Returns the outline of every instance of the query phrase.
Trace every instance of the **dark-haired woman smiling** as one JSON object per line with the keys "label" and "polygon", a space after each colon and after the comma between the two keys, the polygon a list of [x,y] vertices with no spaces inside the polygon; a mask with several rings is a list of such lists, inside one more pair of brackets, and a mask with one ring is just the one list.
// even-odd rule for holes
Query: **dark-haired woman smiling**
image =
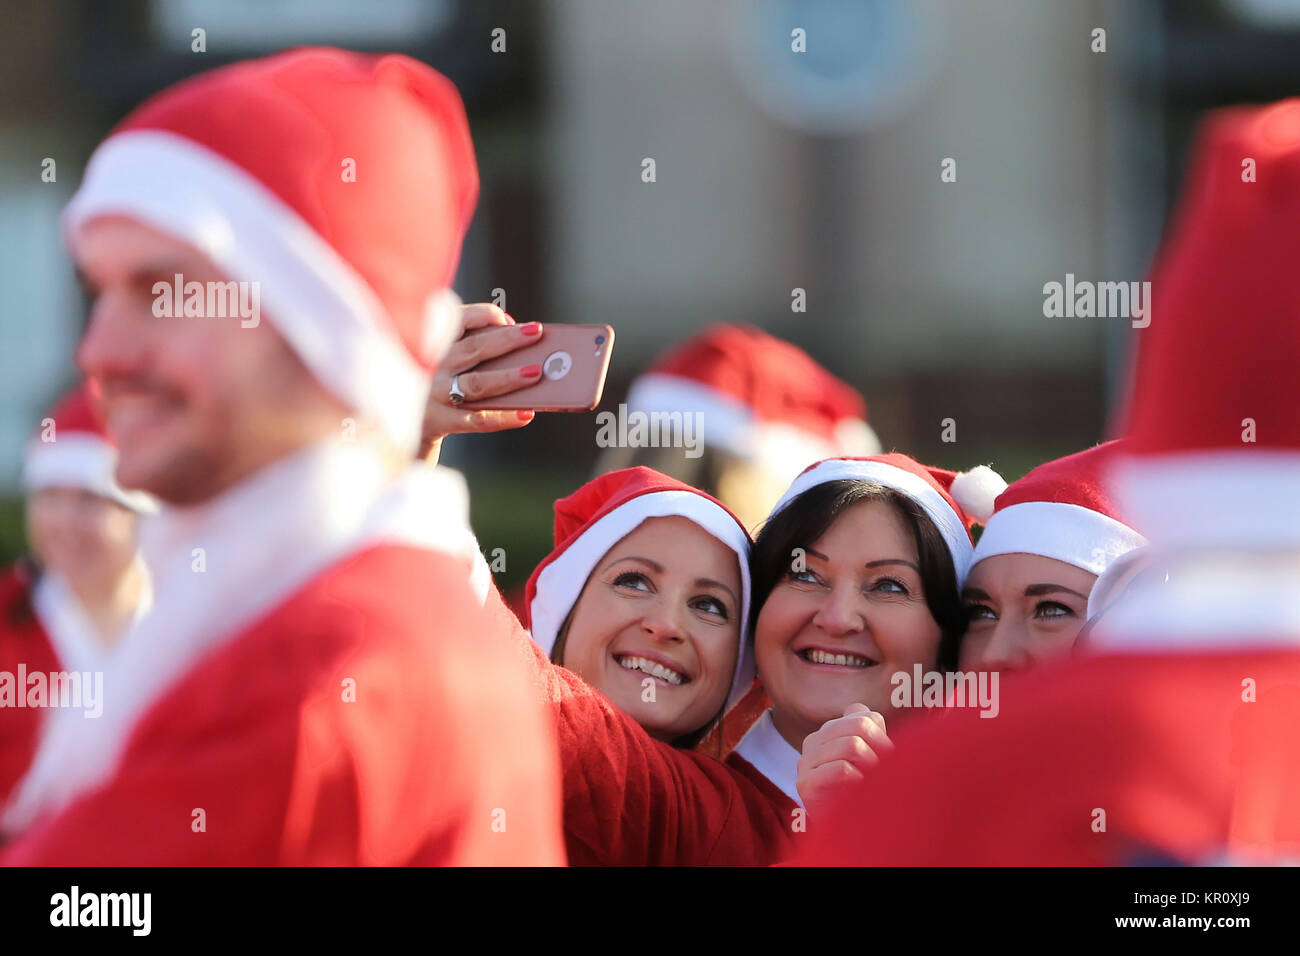
{"label": "dark-haired woman smiling", "polygon": [[834,459],[810,468],[791,486],[760,533],[754,552],[755,600],[761,603],[754,640],[757,668],[773,705],[743,739],[732,756],[753,766],[792,800],[799,800],[800,755],[806,739],[834,721],[823,737],[834,736],[838,742],[804,760],[804,792],[855,776],[876,757],[874,744],[889,747],[884,722],[898,715],[891,701],[895,673],[912,674],[916,665],[929,672],[958,645],[965,620],[958,593],[973,554],[967,521],[951,492],[954,478],[963,492],[980,480],[921,465],[904,455],[892,454],[863,459]]}

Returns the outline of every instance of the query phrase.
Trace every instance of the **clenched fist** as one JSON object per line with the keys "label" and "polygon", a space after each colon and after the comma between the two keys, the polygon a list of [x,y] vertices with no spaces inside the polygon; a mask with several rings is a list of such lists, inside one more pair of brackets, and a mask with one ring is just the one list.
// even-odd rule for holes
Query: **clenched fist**
{"label": "clenched fist", "polygon": [[845,784],[862,779],[864,772],[879,761],[881,755],[894,747],[886,732],[884,717],[858,702],[846,708],[843,716],[827,721],[819,730],[805,738],[798,766],[796,785],[805,807],[824,802]]}

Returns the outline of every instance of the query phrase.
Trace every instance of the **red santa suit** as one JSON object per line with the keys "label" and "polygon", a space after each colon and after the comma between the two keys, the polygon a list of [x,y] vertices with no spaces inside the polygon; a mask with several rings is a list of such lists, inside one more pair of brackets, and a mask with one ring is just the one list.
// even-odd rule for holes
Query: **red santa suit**
{"label": "red santa suit", "polygon": [[33,756],[44,713],[41,709],[26,706],[26,674],[47,673],[58,669],[58,657],[32,605],[31,580],[36,571],[26,563],[10,566],[0,576],[0,707],[4,708],[0,713],[0,805],[26,770]]}
{"label": "red santa suit", "polygon": [[[0,736],[0,807],[28,767],[51,706],[48,688],[55,686],[50,675],[74,673],[88,689],[111,653],[66,581],[54,571],[41,572],[25,561],[6,568],[0,581],[0,675],[0,702],[4,718]],[[133,622],[143,618],[151,600],[146,592],[133,617]],[[93,708],[97,704],[88,698],[83,706]]]}
{"label": "red santa suit", "polygon": [[[1300,655],[1295,646],[1243,648],[1235,635],[1198,650],[1186,648],[1177,653],[1133,653],[1054,663],[1002,682],[1000,714],[992,721],[965,709],[900,731],[890,758],[828,809],[812,807],[808,837],[796,862],[805,865],[1125,865],[1300,860],[1300,767],[1295,730],[1300,724]],[[1254,681],[1259,697],[1243,702],[1243,680]]]}
{"label": "red santa suit", "polygon": [[747,768],[726,764],[699,752],[681,750],[650,737],[636,721],[570,671],[551,663],[542,650],[521,633],[518,645],[532,660],[538,691],[550,707],[559,738],[562,772],[565,842],[571,865],[767,865],[787,858],[803,825],[794,804],[766,779]]}
{"label": "red santa suit", "polygon": [[[1135,382],[1123,429],[1129,440],[1109,473],[1116,499],[1150,540],[1141,572],[1084,640],[1088,655],[1005,681],[997,720],[963,712],[898,739],[896,752],[824,813],[813,812],[802,862],[818,864],[1195,864],[1300,862],[1300,588],[1300,511],[1294,504],[1300,481],[1300,388],[1293,370],[1300,364],[1300,310],[1289,281],[1300,246],[1293,226],[1300,209],[1300,100],[1215,113],[1202,131],[1186,194],[1153,274],[1152,324],[1141,331]],[[1258,179],[1242,176],[1242,156],[1256,159]]]}
{"label": "red santa suit", "polygon": [[[460,324],[448,286],[478,184],[465,118],[454,88],[430,68],[401,56],[369,57],[321,49],[295,51],[202,74],[145,103],[97,151],[66,216],[70,231],[102,212],[126,213],[206,251],[226,277],[241,282],[267,277],[262,300],[276,329],[321,383],[388,433],[385,441],[362,431],[302,447],[198,505],[170,507],[142,530],[142,546],[155,581],[155,605],[106,663],[104,715],[90,722],[59,711],[0,823],[12,838],[0,860],[22,864],[561,864],[555,744],[504,632],[492,628],[490,576],[467,525],[463,487],[419,462],[395,479],[384,462],[394,444],[414,450],[432,369]],[[356,182],[340,176],[340,157],[355,159]]]}
{"label": "red santa suit", "polygon": [[[417,465],[394,487],[384,482],[365,450],[332,444],[313,448],[264,470],[200,508],[168,509],[145,527],[142,541],[158,594],[153,611],[125,639],[106,667],[104,714],[95,721],[63,711],[5,814],[5,828],[23,835],[3,852],[5,863],[146,864],[559,863],[554,749],[524,679],[482,607],[490,579],[447,477]],[[437,600],[438,627],[429,627],[430,600]]]}
{"label": "red santa suit", "polygon": [[[0,727],[0,806],[28,767],[48,711],[45,702],[32,698],[40,706],[28,706],[30,676],[41,675],[49,687],[48,674],[73,670],[87,679],[101,668],[108,648],[66,581],[57,571],[38,569],[33,562],[23,561],[5,570],[0,578],[0,675],[0,706],[6,708]],[[29,495],[47,488],[69,488],[92,492],[142,515],[155,513],[158,505],[150,496],[122,489],[113,478],[116,454],[95,412],[87,389],[80,386],[60,400],[29,444],[24,458],[23,487]],[[147,585],[133,617],[138,620],[150,605]]]}

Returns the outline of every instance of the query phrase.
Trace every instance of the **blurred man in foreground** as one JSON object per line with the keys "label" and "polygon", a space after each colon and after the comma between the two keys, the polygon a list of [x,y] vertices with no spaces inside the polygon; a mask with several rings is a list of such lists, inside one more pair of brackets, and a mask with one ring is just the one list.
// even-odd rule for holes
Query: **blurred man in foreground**
{"label": "blurred man in foreground", "polygon": [[8,864],[546,864],[562,862],[555,748],[493,612],[483,609],[491,580],[466,521],[464,491],[412,459],[433,368],[461,328],[459,302],[448,288],[477,193],[477,172],[463,108],[454,87],[435,71],[409,58],[314,48],[216,70],[170,88],[132,113],[97,150],[65,215],[69,243],[95,301],[78,362],[103,388],[107,424],[119,445],[118,481],[155,494],[170,506],[144,531],[142,545],[154,579],[155,608],[125,639],[106,670],[104,716],[92,722],[59,711],[0,822],[11,841],[0,856]]}

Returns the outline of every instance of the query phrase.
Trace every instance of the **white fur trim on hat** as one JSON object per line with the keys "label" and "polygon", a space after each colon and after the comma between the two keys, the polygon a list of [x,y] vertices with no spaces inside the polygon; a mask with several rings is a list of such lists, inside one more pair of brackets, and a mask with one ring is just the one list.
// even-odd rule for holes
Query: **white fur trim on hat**
{"label": "white fur trim on hat", "polygon": [[995,501],[1008,487],[1007,482],[989,466],[979,465],[969,471],[958,473],[952,483],[949,492],[968,517],[986,525],[994,512]]}
{"label": "white fur trim on hat", "polygon": [[686,378],[658,373],[647,373],[636,378],[630,387],[627,399],[628,412],[656,413],[691,412],[701,416],[701,430],[707,444],[738,455],[747,456],[753,452],[745,440],[754,421],[754,413],[744,402],[718,390]]}
{"label": "white fur trim on hat", "polygon": [[1129,518],[1162,548],[1300,548],[1300,507],[1295,502],[1300,483],[1300,453],[1251,448],[1247,450],[1203,452],[1142,456],[1118,455],[1110,471],[1115,496]]}
{"label": "white fur trim on hat", "polygon": [[158,512],[158,502],[151,496],[142,492],[124,490],[114,478],[118,453],[112,446],[97,436],[86,432],[70,433],[65,431],[56,441],[44,442],[36,438],[29,443],[24,462],[22,482],[25,491],[29,492],[58,487],[75,488],[92,492],[142,514],[152,514]]}
{"label": "white fur trim on hat", "polygon": [[727,704],[729,708],[752,680],[752,664],[748,664],[747,639],[748,612],[751,592],[748,561],[749,541],[745,531],[727,511],[702,495],[680,490],[667,490],[639,495],[604,515],[573,541],[539,573],[530,612],[532,638],[546,653],[551,654],[565,620],[577,602],[588,579],[603,557],[621,540],[650,518],[680,516],[693,522],[732,550],[737,557],[742,587],[741,602],[743,610],[739,632],[740,647]]}
{"label": "white fur trim on hat", "polygon": [[[98,216],[126,215],[190,244],[208,257],[230,280],[258,282],[269,320],[323,385],[353,409],[374,415],[387,434],[403,448],[417,446],[431,376],[401,342],[381,300],[360,274],[294,210],[239,165],[184,137],[159,131],[139,130],[111,135],[92,155],[81,186],[64,212],[64,225],[73,240],[81,225]],[[432,365],[447,343],[445,302],[436,298],[429,311],[438,328],[425,330],[423,359]]]}
{"label": "white fur trim on hat", "polygon": [[1099,576],[1116,558],[1148,543],[1143,536],[1115,519],[1088,508],[1068,503],[1029,501],[1005,507],[991,517],[975,548],[972,565],[992,556],[1019,553],[1037,555],[1064,562]]}
{"label": "white fur trim on hat", "polygon": [[836,449],[818,437],[796,427],[779,423],[756,423],[750,428],[743,442],[749,449],[748,456],[759,463],[778,483],[789,483],[806,467],[837,454]]}
{"label": "white fur trim on hat", "polygon": [[837,455],[863,456],[879,453],[881,449],[878,437],[864,420],[853,418],[843,419],[836,424],[834,442],[790,423],[760,420],[746,403],[717,389],[683,377],[652,372],[636,378],[629,390],[627,401],[628,410],[647,414],[692,412],[700,415],[700,426],[697,432],[707,445],[760,464],[782,481],[789,481],[803,469],[816,462]]}
{"label": "white fur trim on hat", "polygon": [[925,511],[942,535],[952,558],[959,588],[963,586],[970,568],[973,550],[969,535],[960,516],[935,488],[919,476],[884,462],[843,459],[831,459],[808,469],[794,481],[772,510],[774,516],[797,497],[815,486],[838,480],[854,480],[873,481],[907,496]]}

